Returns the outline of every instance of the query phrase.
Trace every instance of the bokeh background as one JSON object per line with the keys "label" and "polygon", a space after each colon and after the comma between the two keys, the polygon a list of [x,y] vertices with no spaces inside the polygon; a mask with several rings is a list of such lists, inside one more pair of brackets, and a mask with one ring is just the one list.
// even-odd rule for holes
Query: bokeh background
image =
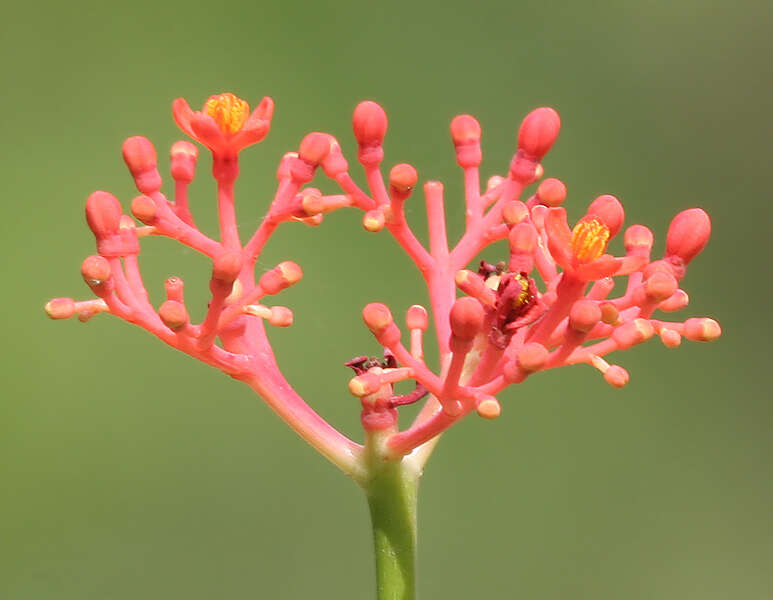
{"label": "bokeh background", "polygon": [[[211,93],[230,90],[253,101],[270,94],[278,105],[269,139],[244,153],[238,205],[243,232],[251,232],[272,197],[277,160],[312,129],[334,133],[354,164],[350,112],[360,99],[378,99],[390,116],[386,164],[413,162],[423,179],[444,179],[454,234],[462,227],[461,184],[447,130],[451,117],[464,111],[478,116],[484,129],[485,176],[506,170],[520,118],[535,106],[553,105],[563,117],[562,136],[544,166],[567,183],[571,218],[599,193],[614,193],[624,200],[629,220],[653,227],[660,252],[670,216],[687,207],[702,205],[714,219],[714,238],[683,281],[693,300],[688,314],[715,316],[725,328],[722,341],[667,350],[656,340],[614,358],[632,373],[628,388],[614,391],[591,368],[577,367],[541,375],[502,395],[503,416],[492,424],[472,417],[446,435],[428,466],[420,496],[420,594],[422,598],[765,599],[773,597],[772,425],[770,385],[771,69],[773,9],[768,1],[530,2],[249,2],[17,2],[5,7],[0,37],[2,164],[2,393],[0,401],[0,598],[7,600],[70,599],[371,598],[373,571],[367,509],[358,489],[296,438],[246,387],[168,348],[139,330],[104,315],[86,323],[49,321],[40,309],[50,296],[89,296],[79,276],[79,262],[94,249],[81,209],[91,190],[109,189],[127,204],[135,192],[120,158],[120,142],[129,135],[146,135],[156,142],[164,169],[166,150],[180,136],[170,116],[170,101],[181,95],[197,106]],[[385,301],[398,313],[426,297],[418,277],[387,235],[366,235],[353,211],[334,214],[319,229],[285,225],[260,259],[261,270],[289,258],[302,264],[307,277],[280,299],[297,313],[294,327],[270,332],[287,376],[322,414],[354,436],[359,436],[357,401],[347,394],[345,359],[379,350],[359,320],[359,310],[368,301]],[[143,241],[145,279],[158,303],[164,277],[181,274],[200,317],[206,298],[207,265],[199,256],[164,240]],[[192,208],[205,227],[216,224],[207,157],[192,188]],[[419,194],[411,200],[409,218],[423,231],[423,205]]]}

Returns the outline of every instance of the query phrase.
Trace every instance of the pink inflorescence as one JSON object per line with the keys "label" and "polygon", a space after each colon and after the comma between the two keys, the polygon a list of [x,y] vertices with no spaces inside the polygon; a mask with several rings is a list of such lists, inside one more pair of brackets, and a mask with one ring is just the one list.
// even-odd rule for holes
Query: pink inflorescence
{"label": "pink inflorescence", "polygon": [[[437,373],[424,362],[423,340],[431,315],[423,306],[412,306],[406,315],[407,347],[388,307],[376,302],[363,308],[363,320],[386,352],[383,360],[360,357],[346,363],[356,371],[348,389],[362,401],[362,423],[367,433],[385,435],[387,451],[396,458],[411,453],[472,411],[489,420],[502,412],[496,394],[537,372],[582,362],[596,368],[610,385],[622,388],[629,380],[628,372],[603,357],[658,336],[671,349],[683,340],[710,341],[721,335],[717,321],[703,317],[674,322],[653,318],[654,311],[671,312],[686,307],[689,297],[679,286],[688,264],[707,244],[711,228],[708,215],[698,207],[678,213],[667,232],[665,257],[652,261],[653,234],[645,226],[633,225],[624,231],[625,257],[607,254],[608,242],[622,230],[625,211],[616,197],[603,194],[589,204],[586,214],[570,228],[563,207],[567,187],[557,178],[545,178],[525,201],[519,200],[525,188],[543,178],[542,159],[554,144],[560,129],[559,115],[551,108],[538,108],[525,117],[518,134],[516,151],[505,176],[493,176],[480,191],[481,127],[473,117],[462,114],[451,121],[451,137],[464,175],[466,228],[454,247],[448,244],[442,184],[433,180],[424,184],[429,231],[428,248],[420,243],[405,220],[404,205],[419,180],[415,168],[405,163],[392,167],[387,183],[380,172],[388,118],[378,103],[362,102],[354,111],[353,128],[369,191],[362,190],[352,179],[338,141],[330,134],[312,133],[303,138],[298,151],[285,154],[278,167],[278,189],[262,223],[248,241],[242,242],[236,225],[233,184],[238,174],[238,153],[269,133],[274,103],[266,97],[252,113],[246,102],[229,93],[209,98],[201,111],[194,112],[182,98],[175,101],[172,113],[183,131],[212,151],[220,225],[219,240],[198,230],[188,205],[188,187],[195,174],[197,147],[187,141],[176,142],[171,148],[171,173],[175,183],[173,202],[164,195],[153,144],[142,136],[127,139],[122,152],[140,194],[131,201],[132,220],[113,195],[98,190],[86,202],[86,219],[96,238],[97,253],[83,261],[82,276],[98,298],[82,301],[56,297],[45,306],[50,317],[60,319],[76,316],[83,321],[104,311],[141,326],[169,344],[251,385],[301,436],[346,471],[352,472],[364,448],[334,429],[300,398],[281,374],[264,330],[264,321],[279,328],[293,324],[291,309],[262,303],[302,279],[301,267],[287,260],[256,278],[254,266],[266,242],[280,224],[293,221],[319,226],[325,214],[346,206],[363,210],[363,228],[374,233],[386,229],[415,262],[427,284],[441,365]],[[139,270],[140,237],[166,235],[212,259],[211,297],[205,318],[198,324],[191,323],[179,277],[166,280],[166,298],[157,309],[151,304]],[[510,252],[498,263],[467,268],[488,245],[507,238]],[[418,417],[406,430],[398,431],[397,408],[428,396]],[[320,169],[340,187],[339,193],[326,194],[308,185]],[[407,380],[416,382],[415,392],[395,396],[394,383]],[[624,294],[611,298],[616,276],[628,277]]]}

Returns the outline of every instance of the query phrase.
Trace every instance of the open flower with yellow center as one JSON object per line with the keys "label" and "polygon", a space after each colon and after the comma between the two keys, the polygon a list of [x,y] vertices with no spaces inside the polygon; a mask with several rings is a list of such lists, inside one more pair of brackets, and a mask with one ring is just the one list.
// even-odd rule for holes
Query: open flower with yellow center
{"label": "open flower with yellow center", "polygon": [[601,196],[591,204],[586,215],[570,230],[567,223],[566,211],[562,208],[551,208],[545,220],[549,249],[554,260],[570,277],[585,281],[591,281],[614,275],[628,274],[642,268],[646,262],[637,256],[617,257],[605,253],[609,240],[620,230],[624,217],[623,209],[617,199],[611,196]]}
{"label": "open flower with yellow center", "polygon": [[217,156],[223,158],[235,156],[244,148],[262,140],[269,131],[273,110],[273,100],[266,96],[251,113],[249,103],[233,94],[228,92],[211,96],[205,103],[201,111],[193,111],[183,98],[176,99],[173,104],[173,115],[179,127],[188,135],[211,150]]}

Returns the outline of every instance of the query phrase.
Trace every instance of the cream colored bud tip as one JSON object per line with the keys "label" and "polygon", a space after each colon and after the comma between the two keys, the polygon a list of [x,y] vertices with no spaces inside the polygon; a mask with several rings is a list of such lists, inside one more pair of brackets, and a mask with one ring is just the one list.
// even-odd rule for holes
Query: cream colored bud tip
{"label": "cream colored bud tip", "polygon": [[487,398],[478,403],[476,410],[479,416],[485,419],[492,420],[498,418],[501,413],[501,404],[494,398]]}

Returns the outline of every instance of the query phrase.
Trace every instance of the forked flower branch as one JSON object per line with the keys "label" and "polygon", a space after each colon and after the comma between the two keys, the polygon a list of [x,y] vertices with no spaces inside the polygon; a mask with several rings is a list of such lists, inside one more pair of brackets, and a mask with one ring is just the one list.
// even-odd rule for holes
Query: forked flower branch
{"label": "forked flower branch", "polygon": [[[689,296],[680,286],[687,267],[708,241],[711,227],[708,214],[696,207],[677,214],[667,231],[665,256],[652,259],[653,233],[641,224],[628,227],[624,233],[625,256],[607,254],[608,241],[622,231],[625,211],[616,197],[604,194],[591,202],[585,215],[570,229],[563,207],[567,188],[556,178],[543,179],[532,195],[523,190],[543,178],[542,160],[557,139],[561,123],[556,111],[539,107],[524,118],[517,137],[517,149],[504,176],[492,176],[481,188],[481,128],[473,116],[461,115],[451,121],[451,136],[464,180],[465,230],[453,245],[447,237],[444,191],[440,181],[423,184],[429,232],[428,248],[419,241],[406,220],[404,207],[418,183],[417,171],[409,164],[396,164],[385,181],[381,170],[387,118],[380,105],[363,101],[354,111],[353,128],[368,189],[356,185],[337,139],[326,133],[309,133],[296,151],[285,154],[278,165],[278,188],[263,221],[249,240],[239,239],[234,201],[234,184],[239,174],[239,151],[265,138],[273,116],[273,100],[265,97],[251,113],[246,102],[229,93],[211,97],[198,112],[180,98],[173,103],[173,116],[184,133],[212,151],[219,220],[218,240],[197,229],[188,201],[188,187],[194,177],[198,149],[188,141],[175,142],[171,150],[172,200],[163,193],[154,146],[142,136],[126,139],[122,153],[140,194],[131,201],[131,216],[124,214],[118,199],[104,191],[94,192],[86,202],[86,219],[96,238],[97,252],[82,263],[82,275],[97,299],[53,298],[45,308],[55,320],[77,316],[83,321],[105,311],[145,329],[164,342],[248,384],[306,441],[364,487],[368,494],[376,532],[380,597],[410,598],[414,574],[388,553],[412,554],[415,523],[404,524],[410,534],[396,530],[387,499],[405,493],[415,505],[415,483],[440,434],[472,412],[490,420],[500,415],[499,393],[541,371],[581,363],[598,370],[610,385],[622,388],[630,379],[625,369],[606,360],[608,355],[658,336],[667,348],[679,346],[682,340],[711,341],[721,335],[718,322],[707,318],[670,320],[652,315],[685,309]],[[404,319],[405,336],[386,304],[372,303],[363,308],[362,319],[384,349],[384,360],[363,356],[346,363],[356,371],[348,390],[361,399],[364,440],[361,445],[327,423],[291,386],[279,369],[264,328],[292,326],[292,309],[274,303],[274,297],[303,278],[300,266],[288,260],[257,276],[256,261],[275,230],[284,223],[320,224],[326,214],[346,207],[363,211],[363,227],[370,232],[388,231],[413,261],[425,280],[431,306],[412,305]],[[180,278],[166,280],[166,299],[158,308],[151,303],[139,267],[140,240],[148,235],[169,236],[212,260],[211,297],[202,323],[191,323]],[[486,247],[507,238],[510,250],[497,264],[470,265]],[[435,370],[423,360],[431,316],[441,366]],[[425,402],[413,424],[399,431],[398,407],[415,402]],[[309,184],[321,172],[338,187],[328,195]],[[414,393],[395,395],[394,384],[408,380],[415,382]],[[616,277],[626,277],[625,292],[612,298]]]}

